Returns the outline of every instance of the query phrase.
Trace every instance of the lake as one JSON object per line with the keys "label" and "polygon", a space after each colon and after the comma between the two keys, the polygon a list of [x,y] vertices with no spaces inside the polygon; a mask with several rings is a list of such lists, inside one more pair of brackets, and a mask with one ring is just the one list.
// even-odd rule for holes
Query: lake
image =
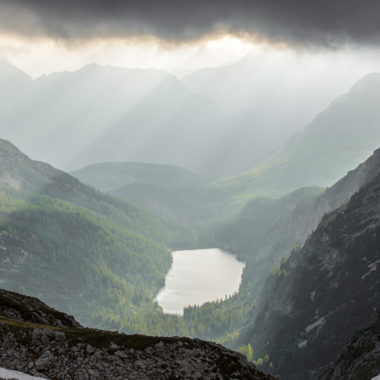
{"label": "lake", "polygon": [[245,263],[237,260],[236,256],[217,248],[203,249],[179,251],[172,252],[173,260],[171,268],[166,277],[165,286],[156,296],[156,300],[163,309],[165,313],[182,315],[183,311],[186,306],[201,305],[207,302],[224,298],[233,294],[238,291]]}

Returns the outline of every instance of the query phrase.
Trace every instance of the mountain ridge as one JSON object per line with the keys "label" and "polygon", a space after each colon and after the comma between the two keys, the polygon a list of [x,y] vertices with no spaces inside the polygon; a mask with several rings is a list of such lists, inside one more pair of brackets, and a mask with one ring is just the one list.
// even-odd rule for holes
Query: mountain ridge
{"label": "mountain ridge", "polygon": [[370,155],[380,144],[380,131],[377,125],[380,119],[379,106],[380,82],[380,74],[375,73],[367,76],[357,82],[346,95],[339,97],[324,111],[318,114],[311,123],[295,135],[279,150],[266,160],[254,168],[236,176],[217,181],[216,184],[221,186],[242,187],[245,194],[273,196],[277,197],[301,187],[310,186],[330,186],[340,178],[353,167],[358,165]]}
{"label": "mountain ridge", "polygon": [[0,365],[26,373],[57,379],[124,379],[128,376],[134,379],[146,380],[154,378],[167,379],[179,378],[194,379],[204,378],[215,379],[234,378],[244,380],[270,380],[274,378],[259,371],[241,355],[214,343],[177,337],[172,338],[154,337],[138,335],[128,335],[112,332],[83,328],[71,317],[50,308],[37,299],[5,291],[0,289],[0,299],[5,302],[0,303],[0,335],[4,351],[0,358]]}

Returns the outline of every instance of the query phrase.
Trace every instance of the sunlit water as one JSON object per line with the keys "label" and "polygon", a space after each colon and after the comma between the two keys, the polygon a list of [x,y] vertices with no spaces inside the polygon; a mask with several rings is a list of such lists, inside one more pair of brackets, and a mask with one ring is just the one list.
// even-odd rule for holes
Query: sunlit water
{"label": "sunlit water", "polygon": [[237,259],[233,254],[214,248],[208,249],[177,251],[173,252],[173,261],[172,266],[166,278],[165,287],[156,295],[156,300],[163,309],[165,313],[174,314],[183,314],[183,310],[186,306],[193,305],[199,305],[229,296],[238,291],[241,280],[242,272],[245,264]]}

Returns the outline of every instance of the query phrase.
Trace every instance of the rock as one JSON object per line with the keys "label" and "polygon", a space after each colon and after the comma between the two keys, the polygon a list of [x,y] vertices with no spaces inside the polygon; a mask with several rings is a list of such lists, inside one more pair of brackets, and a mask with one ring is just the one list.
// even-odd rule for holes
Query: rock
{"label": "rock", "polygon": [[[126,334],[86,329],[79,327],[57,328],[58,322],[55,318],[61,321],[66,320],[57,312],[48,315],[46,306],[43,310],[44,319],[53,323],[54,327],[32,328],[29,321],[14,323],[0,320],[0,366],[25,372],[35,375],[57,380],[127,380],[176,379],[197,380],[206,379],[210,380],[235,378],[239,380],[273,380],[273,378],[258,371],[255,367],[239,354],[216,344],[199,340],[190,340],[186,338],[160,338],[134,335],[130,340]],[[35,320],[38,310],[35,306],[31,319]],[[103,342],[112,340],[113,343],[104,346]],[[18,295],[19,303],[23,296]],[[225,361],[230,365],[224,366]]]}
{"label": "rock", "polygon": [[65,334],[63,332],[57,331],[53,334],[55,335],[55,340],[59,342],[61,342],[65,340],[66,338]]}
{"label": "rock", "polygon": [[49,351],[48,352],[43,354],[35,363],[35,365],[38,371],[44,371],[48,369],[53,365],[54,358]]}
{"label": "rock", "polygon": [[126,353],[123,351],[117,351],[116,350],[115,355],[123,359],[126,359],[128,357]]}

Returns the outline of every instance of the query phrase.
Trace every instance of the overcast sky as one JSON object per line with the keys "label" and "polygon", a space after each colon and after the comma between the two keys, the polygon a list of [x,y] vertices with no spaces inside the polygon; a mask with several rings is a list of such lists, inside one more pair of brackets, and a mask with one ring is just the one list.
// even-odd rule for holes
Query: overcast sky
{"label": "overcast sky", "polygon": [[317,1],[299,0],[197,0],[190,1],[172,0],[153,1],[143,0],[136,1],[122,0],[68,0],[60,1],[38,0],[0,0],[0,48],[2,57],[22,66],[34,76],[50,71],[78,67],[84,63],[93,61],[131,66],[145,67],[149,66],[166,68],[173,71],[188,71],[204,66],[217,66],[238,60],[254,47],[265,45],[280,48],[285,46],[298,50],[329,49],[376,50],[380,42],[380,0],[321,0]]}
{"label": "overcast sky", "polygon": [[300,0],[199,0],[186,1],[180,0],[163,0],[159,1],[145,0],[132,1],[126,0],[68,0],[60,1],[38,0],[1,0],[0,23],[2,30],[27,35],[40,35],[65,39],[78,38],[116,37],[154,35],[160,38],[177,41],[198,38],[217,32],[235,32],[248,33],[253,36],[296,43],[336,45],[346,41],[369,44],[379,43],[380,21],[380,0],[320,0],[316,1]]}

